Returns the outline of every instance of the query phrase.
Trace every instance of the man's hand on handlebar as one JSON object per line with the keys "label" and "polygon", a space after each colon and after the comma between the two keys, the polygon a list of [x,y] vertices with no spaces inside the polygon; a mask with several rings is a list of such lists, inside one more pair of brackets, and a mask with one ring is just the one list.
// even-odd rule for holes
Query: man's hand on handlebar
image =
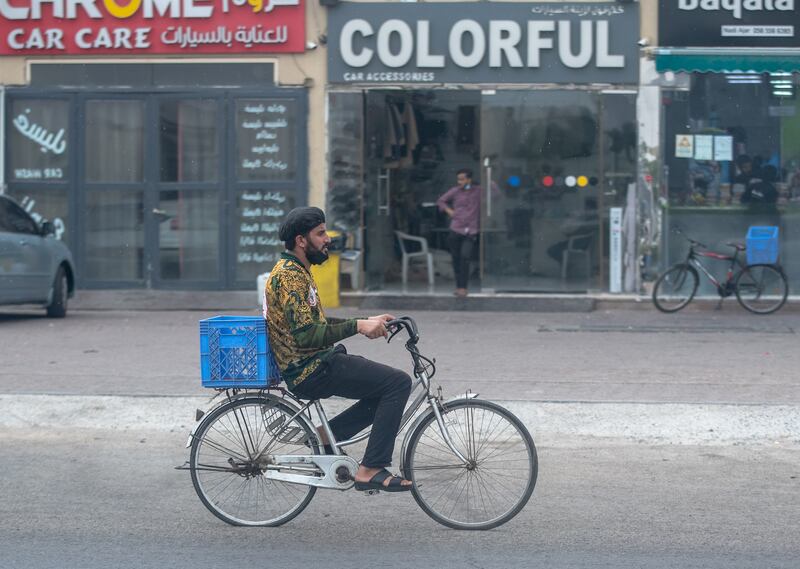
{"label": "man's hand on handlebar", "polygon": [[375,316],[371,316],[367,319],[370,320],[374,320],[381,321],[384,325],[388,322],[396,319],[396,317],[390,314],[383,314],[381,315]]}
{"label": "man's hand on handlebar", "polygon": [[383,320],[369,318],[371,319],[363,319],[357,320],[357,329],[358,333],[363,335],[370,339],[374,339],[388,336],[388,333]]}

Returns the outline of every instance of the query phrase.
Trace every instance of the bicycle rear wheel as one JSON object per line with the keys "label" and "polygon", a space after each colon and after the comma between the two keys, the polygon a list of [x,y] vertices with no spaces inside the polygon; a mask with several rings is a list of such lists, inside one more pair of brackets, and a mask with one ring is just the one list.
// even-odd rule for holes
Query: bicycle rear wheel
{"label": "bicycle rear wheel", "polygon": [[788,283],[785,275],[779,266],[765,264],[758,264],[746,266],[736,278],[736,297],[740,304],[749,311],[758,314],[768,314],[776,311],[783,306],[788,296]]}
{"label": "bicycle rear wheel", "polygon": [[[193,485],[203,504],[216,516],[227,523],[238,526],[278,526],[294,518],[307,506],[316,491],[314,487],[267,479],[264,475],[267,454],[318,454],[319,450],[315,435],[304,421],[292,418],[297,412],[285,403],[264,397],[254,396],[231,401],[220,406],[206,417],[196,431],[191,447],[190,466]],[[305,444],[311,440],[311,447]]]}
{"label": "bicycle rear wheel", "polygon": [[468,466],[463,464],[446,444],[434,414],[430,413],[418,426],[411,435],[404,462],[404,476],[413,481],[412,494],[419,505],[428,515],[441,524],[455,529],[486,530],[502,525],[518,514],[530,499],[537,479],[538,461],[533,439],[521,421],[510,412],[497,404],[480,400],[461,400],[446,404],[442,410],[443,419],[454,446],[469,460]]}
{"label": "bicycle rear wheel", "polygon": [[699,282],[699,277],[695,268],[685,263],[681,263],[672,267],[662,274],[656,282],[653,290],[652,299],[656,308],[665,313],[671,313],[679,311],[687,305],[695,295]]}

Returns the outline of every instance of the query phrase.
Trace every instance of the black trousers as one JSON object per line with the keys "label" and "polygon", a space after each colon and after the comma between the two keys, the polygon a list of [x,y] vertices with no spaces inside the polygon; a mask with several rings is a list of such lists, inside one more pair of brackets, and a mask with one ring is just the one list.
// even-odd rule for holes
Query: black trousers
{"label": "black trousers", "polygon": [[358,356],[348,355],[342,345],[338,345],[333,355],[318,369],[291,391],[302,399],[321,399],[337,396],[360,400],[346,410],[330,420],[330,426],[337,441],[349,439],[368,426],[373,425],[362,463],[364,467],[375,468],[389,466],[392,461],[392,455],[403,412],[411,391],[411,378],[406,372]]}
{"label": "black trousers", "polygon": [[450,231],[448,238],[448,242],[451,253],[454,272],[456,283],[456,288],[467,288],[470,272],[470,265],[475,247],[477,243],[477,235],[465,235]]}

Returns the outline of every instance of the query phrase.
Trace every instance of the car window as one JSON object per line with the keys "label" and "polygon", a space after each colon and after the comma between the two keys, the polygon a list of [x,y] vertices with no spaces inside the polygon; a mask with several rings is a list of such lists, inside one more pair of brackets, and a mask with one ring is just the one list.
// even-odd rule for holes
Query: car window
{"label": "car window", "polygon": [[0,198],[0,230],[15,233],[38,234],[38,227],[31,217],[20,207],[16,204],[8,199]]}

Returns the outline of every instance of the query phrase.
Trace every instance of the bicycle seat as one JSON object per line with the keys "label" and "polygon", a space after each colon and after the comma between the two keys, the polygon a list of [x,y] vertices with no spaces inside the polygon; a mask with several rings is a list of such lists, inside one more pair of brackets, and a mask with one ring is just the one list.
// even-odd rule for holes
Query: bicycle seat
{"label": "bicycle seat", "polygon": [[738,251],[742,251],[746,250],[746,246],[740,243],[730,242],[729,242],[725,244],[727,245],[734,248]]}

